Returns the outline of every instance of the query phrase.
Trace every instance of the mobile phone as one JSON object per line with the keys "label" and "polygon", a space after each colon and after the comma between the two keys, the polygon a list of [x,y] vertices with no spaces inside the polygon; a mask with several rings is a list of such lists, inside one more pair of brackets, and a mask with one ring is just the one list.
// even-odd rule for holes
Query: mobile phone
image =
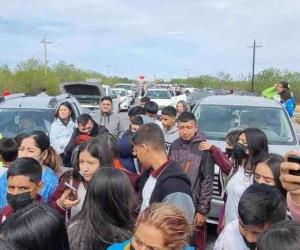
{"label": "mobile phone", "polygon": [[[288,156],[287,161],[288,159],[288,162],[296,163],[300,165],[300,156]],[[300,176],[300,169],[298,170],[289,170],[289,174],[293,175]]]}
{"label": "mobile phone", "polygon": [[69,200],[73,201],[78,199],[77,190],[77,189],[73,187],[73,186],[66,182],[64,184],[67,188],[71,190],[71,191],[68,198],[69,198]]}

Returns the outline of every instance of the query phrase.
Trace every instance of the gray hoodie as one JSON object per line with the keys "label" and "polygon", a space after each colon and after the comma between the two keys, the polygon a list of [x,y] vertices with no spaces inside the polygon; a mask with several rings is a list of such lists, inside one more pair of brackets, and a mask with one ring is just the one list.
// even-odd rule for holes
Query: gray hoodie
{"label": "gray hoodie", "polygon": [[100,111],[94,111],[89,115],[91,115],[95,122],[103,126],[107,129],[108,129],[111,134],[119,138],[120,138],[125,131],[126,131],[127,127],[125,127],[125,123],[122,120],[120,116],[112,112],[108,113],[100,113]]}
{"label": "gray hoodie", "polygon": [[179,133],[177,128],[177,124],[176,123],[173,127],[168,130],[165,128],[163,128],[163,132],[165,141],[165,148],[168,155],[170,148],[170,147],[173,142],[174,141],[179,138]]}

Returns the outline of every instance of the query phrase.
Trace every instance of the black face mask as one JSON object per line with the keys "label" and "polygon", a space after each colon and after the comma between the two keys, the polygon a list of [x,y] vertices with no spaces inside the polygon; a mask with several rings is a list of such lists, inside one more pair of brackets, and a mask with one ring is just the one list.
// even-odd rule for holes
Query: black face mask
{"label": "black face mask", "polygon": [[244,241],[246,246],[251,250],[255,250],[256,248],[256,242],[250,242],[246,239],[247,238],[242,235],[242,237]]}
{"label": "black face mask", "polygon": [[233,151],[235,159],[240,160],[244,159],[247,155],[246,151],[247,151],[248,148],[246,148],[248,147],[240,143],[237,143],[234,148]]}
{"label": "black face mask", "polygon": [[7,199],[8,203],[13,209],[18,210],[23,208],[29,204],[33,202],[33,198],[31,197],[31,193],[30,191],[28,192],[22,193],[15,195],[8,193],[7,194]]}
{"label": "black face mask", "polygon": [[233,148],[227,148],[225,149],[226,153],[226,155],[229,159],[232,155],[233,153]]}

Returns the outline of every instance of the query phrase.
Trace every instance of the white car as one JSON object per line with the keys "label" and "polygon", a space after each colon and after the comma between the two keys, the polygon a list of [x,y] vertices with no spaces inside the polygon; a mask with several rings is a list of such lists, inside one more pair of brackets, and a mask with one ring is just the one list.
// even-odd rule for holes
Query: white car
{"label": "white car", "polygon": [[176,106],[176,102],[168,89],[158,89],[154,88],[156,89],[147,89],[145,95],[143,95],[150,98],[150,99],[158,104],[160,110],[164,108],[164,107],[171,106],[175,107]]}
{"label": "white car", "polygon": [[135,92],[134,92],[132,84],[122,83],[118,84],[116,84],[115,83],[114,88],[119,88],[126,89],[129,97],[130,97],[131,101],[130,99],[130,104],[133,104],[135,100]]}
{"label": "white car", "polygon": [[128,93],[126,89],[120,88],[112,88],[111,90],[114,95],[117,95],[120,102],[119,103],[119,109],[122,110],[126,110],[126,111],[130,109],[130,105],[131,99],[128,95]]}

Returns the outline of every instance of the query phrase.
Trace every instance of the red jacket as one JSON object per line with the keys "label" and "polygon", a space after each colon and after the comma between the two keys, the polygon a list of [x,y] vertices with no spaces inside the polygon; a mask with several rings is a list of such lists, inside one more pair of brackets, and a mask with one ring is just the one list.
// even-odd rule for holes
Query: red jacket
{"label": "red jacket", "polygon": [[222,171],[223,172],[227,175],[230,173],[231,169],[231,162],[227,157],[221,150],[221,149],[213,145],[211,146],[210,152],[215,162],[220,168]]}

